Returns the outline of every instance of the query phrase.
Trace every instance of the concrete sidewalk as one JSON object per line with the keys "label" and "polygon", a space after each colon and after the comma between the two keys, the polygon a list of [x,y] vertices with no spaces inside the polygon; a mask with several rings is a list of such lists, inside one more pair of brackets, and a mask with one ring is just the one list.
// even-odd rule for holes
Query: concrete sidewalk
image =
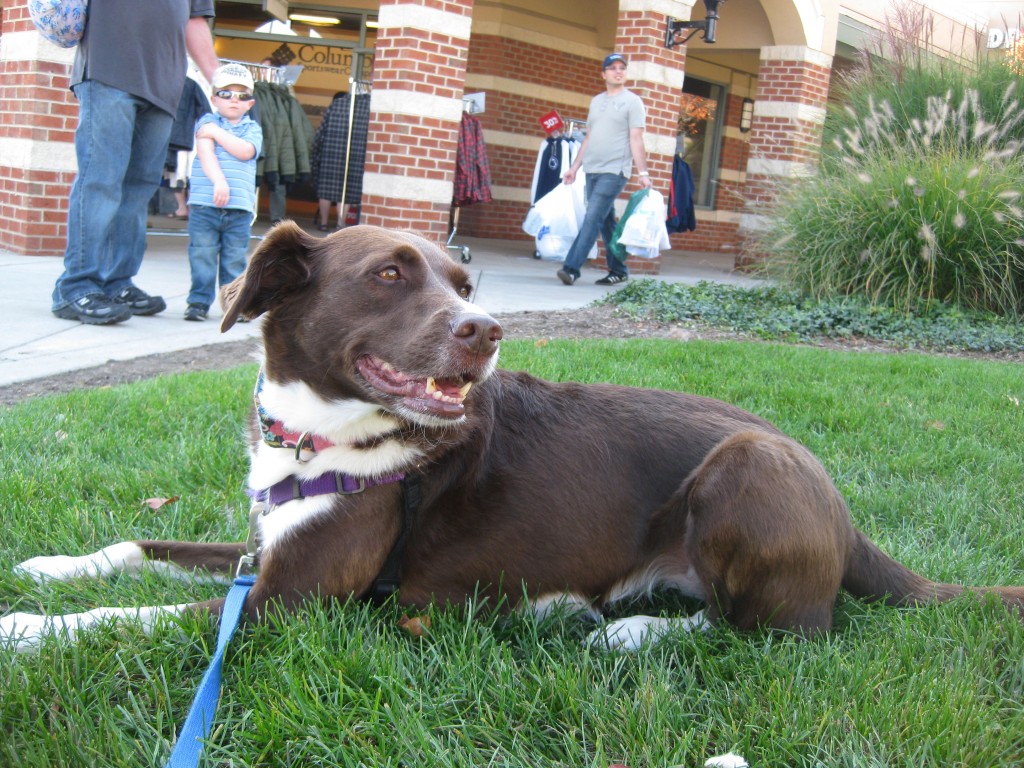
{"label": "concrete sidewalk", "polygon": [[[164,296],[169,308],[154,317],[136,317],[114,326],[90,326],[54,317],[50,311],[52,285],[63,270],[62,258],[22,256],[0,251],[0,293],[9,316],[0,339],[0,386],[146,355],[259,336],[259,322],[237,325],[224,335],[219,332],[220,309],[214,306],[206,323],[185,322],[183,317],[190,281],[185,230],[171,227],[179,222],[170,222],[166,229],[149,230],[147,254],[136,282],[144,291]],[[492,313],[563,310],[582,307],[616,289],[593,284],[605,272],[587,268],[575,286],[565,286],[554,276],[560,263],[533,258],[533,242],[462,238],[455,241],[470,248],[471,260],[467,265],[476,286],[475,303]],[[732,256],[686,256],[669,251],[663,255],[661,279],[676,282],[716,281],[743,284],[757,283],[753,278],[731,272]],[[258,223],[254,228],[254,236],[264,234],[268,226]]]}

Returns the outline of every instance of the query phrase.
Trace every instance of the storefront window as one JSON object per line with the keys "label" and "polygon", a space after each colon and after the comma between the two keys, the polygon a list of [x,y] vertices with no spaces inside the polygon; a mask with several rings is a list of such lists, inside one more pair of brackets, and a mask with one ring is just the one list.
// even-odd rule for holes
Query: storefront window
{"label": "storefront window", "polygon": [[687,75],[684,82],[678,122],[677,151],[690,166],[695,182],[695,206],[714,207],[715,180],[717,173],[721,129],[718,117],[718,107],[724,100],[724,87]]}
{"label": "storefront window", "polygon": [[289,5],[289,19],[284,22],[274,19],[262,10],[261,2],[217,2],[215,25],[216,50],[220,58],[259,64],[267,63],[277,67],[287,66],[294,77],[292,90],[314,122],[338,92],[350,90],[350,78],[366,82],[372,78],[373,49],[376,38],[376,11],[337,9],[326,10],[317,6]]}
{"label": "storefront window", "polygon": [[[369,119],[369,99],[377,26],[377,10],[336,8],[288,3],[288,20],[276,19],[264,11],[261,0],[217,1],[214,25],[214,47],[220,60],[245,64],[256,81],[257,108],[277,109],[278,119],[266,121],[259,215],[271,220],[312,216],[320,227],[352,222],[348,218],[360,201]],[[323,124],[327,114],[333,115],[317,151],[310,139]],[[308,121],[308,127],[297,118],[291,100],[298,104]],[[344,199],[346,205],[339,205],[334,219],[329,204],[324,212],[322,202],[335,204]],[[266,138],[268,130],[273,133],[281,127],[273,142]],[[299,164],[308,157],[308,169]]]}

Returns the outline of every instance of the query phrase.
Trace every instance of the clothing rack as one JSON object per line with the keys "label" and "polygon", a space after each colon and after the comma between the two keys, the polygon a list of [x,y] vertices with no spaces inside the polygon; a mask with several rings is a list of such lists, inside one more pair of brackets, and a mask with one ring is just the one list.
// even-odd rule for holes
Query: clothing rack
{"label": "clothing rack", "polygon": [[[563,122],[565,127],[562,133],[566,138],[576,138],[575,134],[580,133],[582,128],[586,126],[586,120],[571,118],[563,118]],[[579,140],[583,140],[581,136]]]}
{"label": "clothing rack", "polygon": [[461,98],[463,112],[470,115],[474,115],[483,114],[486,110],[486,92],[478,92],[470,94],[464,94]]}

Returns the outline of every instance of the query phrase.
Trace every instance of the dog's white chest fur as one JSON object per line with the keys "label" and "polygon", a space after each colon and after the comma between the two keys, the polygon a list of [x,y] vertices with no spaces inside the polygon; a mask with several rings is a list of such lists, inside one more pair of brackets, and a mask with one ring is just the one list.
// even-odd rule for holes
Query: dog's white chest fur
{"label": "dog's white chest fur", "polygon": [[[320,450],[296,453],[295,449],[276,447],[263,442],[257,443],[252,452],[248,482],[251,488],[260,491],[290,477],[306,480],[333,473],[369,478],[387,476],[420,460],[420,451],[397,438],[386,438],[400,427],[399,420],[376,405],[358,400],[327,401],[302,382],[279,384],[265,380],[258,396],[265,411],[292,432],[314,434],[329,441],[331,445]],[[285,509],[271,509],[260,518],[261,543],[268,549],[331,508],[331,496],[322,496],[288,502]],[[374,447],[355,447],[376,441]]]}

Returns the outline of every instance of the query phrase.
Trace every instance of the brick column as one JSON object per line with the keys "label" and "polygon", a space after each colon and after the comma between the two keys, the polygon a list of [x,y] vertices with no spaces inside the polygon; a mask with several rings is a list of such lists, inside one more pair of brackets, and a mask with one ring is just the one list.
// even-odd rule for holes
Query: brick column
{"label": "brick column", "polygon": [[[638,95],[645,103],[647,120],[645,135],[645,147],[653,188],[662,193],[667,201],[676,141],[677,127],[686,56],[685,47],[667,49],[664,45],[666,12],[664,3],[659,0],[619,0],[619,12],[615,50],[626,56],[629,62],[627,87]],[[660,259],[653,260],[630,258],[628,265],[633,273],[659,274]],[[637,190],[635,168],[633,181],[625,191],[631,193]]]}
{"label": "brick column", "polygon": [[68,89],[69,73],[74,51],[59,48],[44,40],[36,31],[28,15],[26,0],[4,2],[0,22],[0,181],[0,250],[33,255],[62,255],[65,247],[68,196],[77,168],[73,144],[78,112],[77,101]]}
{"label": "brick column", "polygon": [[408,0],[381,4],[374,64],[370,127],[368,135],[361,211],[363,223],[415,230],[429,239],[441,242],[447,239],[467,57],[473,0]]}
{"label": "brick column", "polygon": [[743,215],[741,228],[749,232],[759,228],[763,217],[774,196],[778,181],[811,173],[819,158],[831,72],[832,56],[804,46],[773,46],[762,48],[761,53],[747,167],[745,194],[748,211]]}

